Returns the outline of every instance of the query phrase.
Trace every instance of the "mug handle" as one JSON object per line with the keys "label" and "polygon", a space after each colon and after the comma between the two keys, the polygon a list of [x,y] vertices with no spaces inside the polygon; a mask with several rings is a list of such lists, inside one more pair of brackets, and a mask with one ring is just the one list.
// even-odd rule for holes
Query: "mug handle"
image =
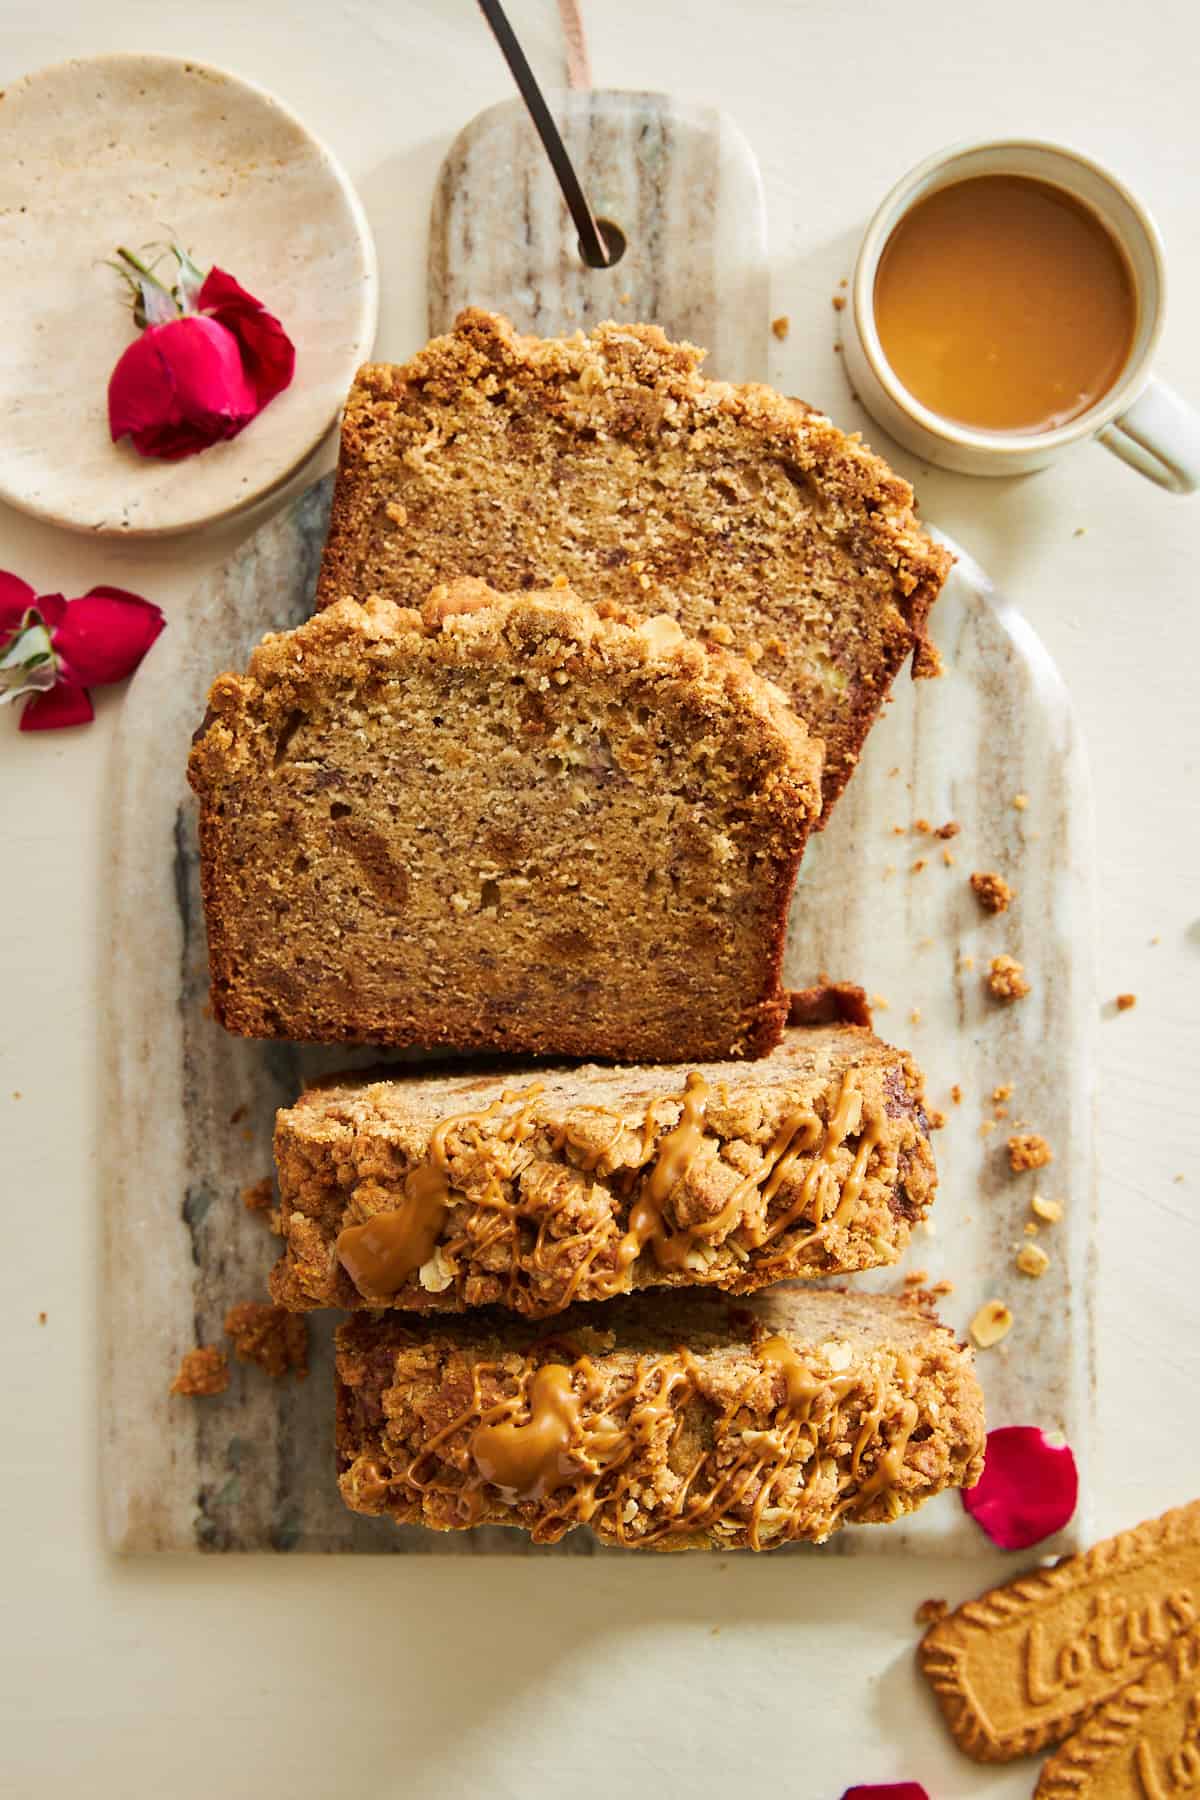
{"label": "mug handle", "polygon": [[1161,487],[1178,494],[1189,494],[1200,488],[1200,415],[1167,385],[1152,377],[1144,390],[1126,411],[1098,434],[1099,441],[1122,460]]}

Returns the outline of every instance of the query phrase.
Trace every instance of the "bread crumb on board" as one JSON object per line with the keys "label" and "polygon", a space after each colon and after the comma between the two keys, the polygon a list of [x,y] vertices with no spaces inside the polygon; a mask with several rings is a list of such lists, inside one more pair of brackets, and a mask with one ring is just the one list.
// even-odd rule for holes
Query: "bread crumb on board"
{"label": "bread crumb on board", "polygon": [[238,1360],[255,1364],[274,1380],[294,1371],[298,1379],[304,1380],[308,1373],[308,1344],[307,1323],[304,1316],[266,1302],[249,1301],[236,1304],[227,1311],[223,1328],[232,1341]]}
{"label": "bread crumb on board", "polygon": [[777,340],[782,341],[787,339],[790,328],[790,316],[785,314],[777,316],[772,320],[771,327],[773,333]]}
{"label": "bread crumb on board", "polygon": [[985,984],[992,997],[1006,1003],[1013,1002],[1027,996],[1031,990],[1031,984],[1025,977],[1023,964],[1007,954],[991,958]]}
{"label": "bread crumb on board", "polygon": [[1013,1313],[1003,1300],[994,1299],[981,1306],[972,1319],[969,1327],[970,1333],[979,1348],[991,1348],[1007,1336],[1014,1322]]}
{"label": "bread crumb on board", "polygon": [[1062,1218],[1064,1209],[1061,1202],[1046,1198],[1035,1191],[1030,1202],[1031,1210],[1037,1219],[1046,1224],[1058,1223]]}
{"label": "bread crumb on board", "polygon": [[837,293],[832,298],[832,305],[835,311],[841,312],[846,307],[846,299],[843,294]]}
{"label": "bread crumb on board", "polygon": [[926,1599],[919,1604],[914,1614],[914,1621],[919,1624],[927,1625],[937,1623],[948,1615],[949,1608],[948,1603],[944,1598],[936,1597]]}
{"label": "bread crumb on board", "polygon": [[1050,1257],[1044,1249],[1032,1243],[1027,1243],[1020,1248],[1015,1259],[1018,1270],[1025,1275],[1032,1278],[1039,1278],[1044,1275],[1050,1264]]}
{"label": "bread crumb on board", "polygon": [[1023,811],[1027,809],[1029,805],[1029,797],[1026,793],[1020,792],[1014,795],[1012,801],[1013,808],[1019,811]]}
{"label": "bread crumb on board", "polygon": [[990,914],[999,914],[1005,912],[1015,897],[1015,892],[1001,874],[995,871],[976,871],[969,876],[969,884],[982,910]]}
{"label": "bread crumb on board", "polygon": [[1010,1135],[1007,1141],[1010,1168],[1015,1173],[1046,1167],[1053,1159],[1053,1151],[1044,1137],[1036,1133]]}
{"label": "bread crumb on board", "polygon": [[218,1395],[229,1387],[230,1375],[226,1353],[216,1346],[202,1346],[185,1351],[169,1390],[171,1394],[192,1398]]}
{"label": "bread crumb on board", "polygon": [[1131,1009],[1137,1004],[1137,996],[1133,993],[1121,993],[1116,996],[1115,1003],[1117,1009],[1120,1013]]}

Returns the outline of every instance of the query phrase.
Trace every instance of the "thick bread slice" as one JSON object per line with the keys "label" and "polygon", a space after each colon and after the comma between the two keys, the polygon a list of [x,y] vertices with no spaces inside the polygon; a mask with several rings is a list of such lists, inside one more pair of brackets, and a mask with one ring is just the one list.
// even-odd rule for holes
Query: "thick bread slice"
{"label": "thick bread slice", "polygon": [[472,309],[404,366],[371,365],[361,371],[347,403],[331,526],[320,577],[319,604],[378,595],[419,604],[434,582],[469,574],[510,589],[537,587],[564,575],[584,599],[674,615],[688,631],[735,648],[783,688],[813,733],[825,740],[825,814],[854,769],[862,744],[895,676],[911,655],[916,673],[935,672],[938,660],[926,637],[926,618],[950,567],[951,556],[926,535],[914,514],[912,488],[860,442],[805,405],[762,386],[709,381],[700,374],[703,351],[669,341],[656,326],[606,324],[562,341],[520,336],[503,317]]}
{"label": "thick bread slice", "polygon": [[673,620],[604,620],[562,586],[540,595],[501,597],[477,581],[435,590],[420,613],[382,601],[341,605],[259,645],[245,674],[220,677],[191,755],[190,778],[201,799],[200,838],[214,1010],[229,1030],[248,1036],[659,1060],[763,1054],[778,1039],[788,1008],[779,979],[787,907],[801,850],[819,804],[820,751],[774,689],[736,659],[687,641]]}
{"label": "thick bread slice", "polygon": [[534,1318],[630,1289],[707,1285],[742,1294],[781,1279],[839,1274],[896,1262],[932,1200],[936,1179],[921,1073],[907,1055],[851,1024],[791,1028],[770,1056],[758,1062],[645,1067],[530,1068],[504,1072],[349,1077],[315,1087],[277,1117],[275,1144],[286,1252],[271,1278],[275,1300],[292,1308],[390,1306],[427,1313],[494,1303]]}
{"label": "thick bread slice", "polygon": [[672,1295],[571,1310],[548,1333],[489,1314],[425,1324],[393,1316],[355,1318],[338,1331],[338,1457],[342,1495],[353,1509],[448,1531],[487,1521],[521,1526],[546,1543],[585,1523],[607,1543],[660,1549],[770,1547],[792,1540],[822,1541],[843,1522],[884,1523],[911,1511],[944,1487],[973,1485],[982,1467],[985,1418],[970,1352],[914,1302],[838,1291],[777,1291],[735,1304],[702,1295]]}

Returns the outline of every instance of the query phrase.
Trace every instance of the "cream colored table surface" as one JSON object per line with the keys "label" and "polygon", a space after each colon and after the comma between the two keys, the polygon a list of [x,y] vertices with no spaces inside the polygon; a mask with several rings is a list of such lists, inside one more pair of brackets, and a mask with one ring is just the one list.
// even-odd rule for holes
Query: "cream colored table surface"
{"label": "cream colored table surface", "polygon": [[[979,1770],[953,1753],[913,1672],[913,1606],[928,1594],[959,1599],[1007,1571],[999,1554],[968,1564],[861,1559],[587,1561],[107,1558],[99,1546],[93,1434],[97,1219],[96,991],[121,973],[121,948],[105,935],[99,812],[119,698],[108,694],[95,727],[71,734],[20,737],[0,718],[4,881],[0,885],[0,1104],[4,1142],[0,1336],[4,1528],[0,1590],[0,1794],[109,1800],[349,1796],[546,1796],[771,1794],[834,1800],[854,1781],[922,1778],[934,1800],[1028,1795],[1034,1769]],[[928,474],[896,450],[929,515],[966,544],[1025,608],[1071,684],[1090,747],[1097,800],[1098,995],[1137,992],[1134,1012],[1098,1012],[1098,1441],[1091,1507],[1106,1531],[1200,1493],[1200,1361],[1196,1325],[1200,1119],[1199,502],[1165,497],[1094,447],[1049,474],[996,484]],[[859,425],[831,347],[830,297],[868,212],[892,179],[933,147],[971,135],[1017,133],[1068,140],[1118,169],[1159,216],[1174,288],[1160,371],[1200,400],[1199,9],[1185,0],[1009,0],[1002,8],[945,0],[590,2],[588,16],[596,82],[723,102],[746,132],[764,167],[777,311],[791,315],[791,336],[774,350],[775,380]],[[424,338],[424,227],[436,167],[458,125],[510,89],[470,0],[214,0],[190,6],[135,0],[7,0],[0,12],[0,83],[57,58],[111,48],[207,58],[270,86],[331,143],[359,185],[379,240],[384,288],[379,353],[403,357]],[[241,531],[138,550],[72,538],[0,511],[0,564],[68,594],[99,580],[126,584],[174,608]],[[548,0],[514,0],[513,15],[545,75],[562,70],[556,15]]]}

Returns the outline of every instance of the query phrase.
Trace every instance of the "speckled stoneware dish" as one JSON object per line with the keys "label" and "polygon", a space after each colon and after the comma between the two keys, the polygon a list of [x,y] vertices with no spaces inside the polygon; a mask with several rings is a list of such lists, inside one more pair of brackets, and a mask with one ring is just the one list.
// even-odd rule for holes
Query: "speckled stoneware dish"
{"label": "speckled stoneware dish", "polygon": [[[262,498],[299,467],[332,426],[356,368],[370,353],[377,317],[376,258],[365,214],[348,178],[326,149],[272,96],[230,74],[198,63],[153,56],[114,55],[70,61],[29,75],[6,89],[0,109],[0,405],[0,498],[37,516],[75,529],[130,536],[173,532],[219,519]],[[119,244],[134,248],[175,234],[203,268],[217,262],[279,316],[297,348],[295,381],[237,438],[175,464],[141,457],[128,444],[110,443],[106,399],[109,374],[135,331],[122,282],[106,262]]]}

